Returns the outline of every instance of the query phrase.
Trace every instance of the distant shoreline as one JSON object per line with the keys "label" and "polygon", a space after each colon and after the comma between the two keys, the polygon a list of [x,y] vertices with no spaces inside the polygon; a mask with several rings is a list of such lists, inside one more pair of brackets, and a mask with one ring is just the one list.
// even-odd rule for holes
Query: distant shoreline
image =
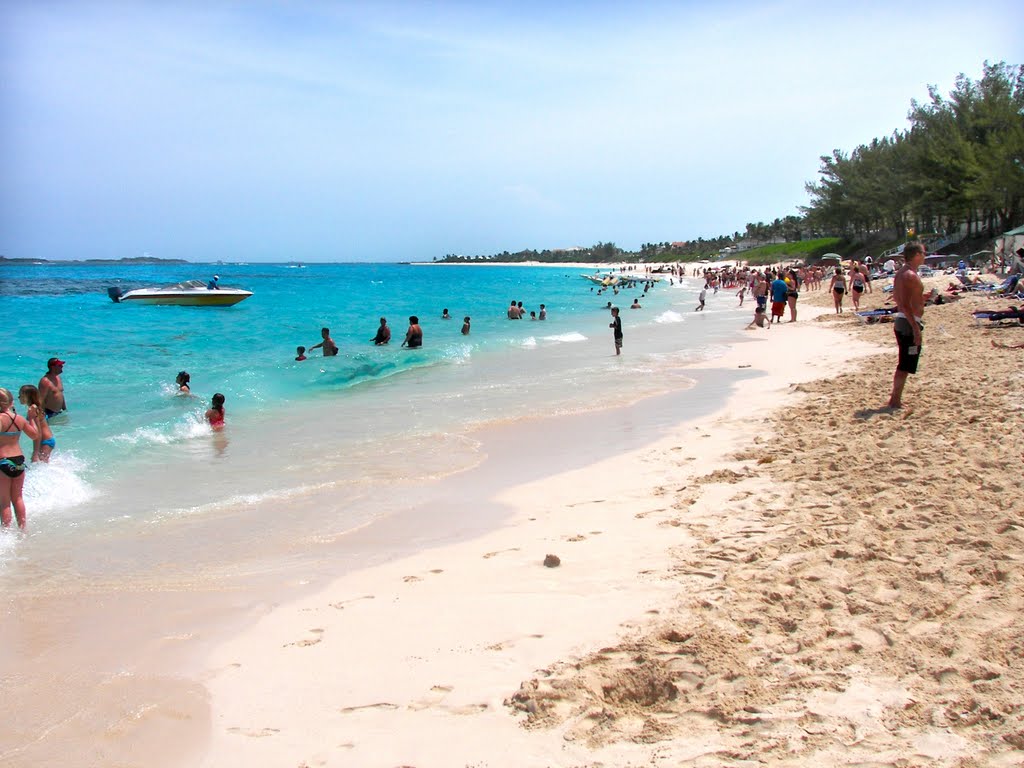
{"label": "distant shoreline", "polygon": [[181,259],[162,259],[154,257],[140,257],[116,259],[51,260],[38,258],[9,258],[0,256],[0,266],[7,265],[95,265],[118,264],[173,264],[177,265],[194,263]]}

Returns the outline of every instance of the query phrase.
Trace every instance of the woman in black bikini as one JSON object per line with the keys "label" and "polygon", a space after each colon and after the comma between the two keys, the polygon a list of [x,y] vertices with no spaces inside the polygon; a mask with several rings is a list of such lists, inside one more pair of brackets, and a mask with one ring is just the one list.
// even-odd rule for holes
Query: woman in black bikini
{"label": "woman in black bikini", "polygon": [[24,484],[25,458],[20,449],[20,437],[22,433],[34,440],[38,437],[38,431],[34,424],[36,405],[29,406],[29,420],[16,414],[13,407],[13,398],[9,390],[0,388],[0,523],[4,527],[9,527],[12,520],[11,508],[12,504],[19,528],[24,530],[26,526],[26,508],[22,493]]}
{"label": "woman in black bikini", "polygon": [[842,304],[844,295],[846,291],[846,278],[842,271],[841,267],[837,266],[831,281],[829,288],[833,296],[836,313],[842,313]]}
{"label": "woman in black bikini", "polygon": [[796,270],[790,270],[785,280],[787,287],[787,302],[790,313],[790,322],[796,321],[797,317],[797,313],[796,306],[799,293],[800,282]]}
{"label": "woman in black bikini", "polygon": [[851,287],[851,297],[855,312],[860,310],[860,299],[865,289],[865,283],[864,276],[861,272],[858,264],[855,261],[849,275]]}

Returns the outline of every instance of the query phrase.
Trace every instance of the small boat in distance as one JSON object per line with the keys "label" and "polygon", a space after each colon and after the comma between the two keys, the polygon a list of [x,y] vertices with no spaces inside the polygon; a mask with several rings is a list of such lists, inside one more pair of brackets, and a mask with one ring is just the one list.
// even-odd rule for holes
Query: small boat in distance
{"label": "small boat in distance", "polygon": [[146,305],[211,306],[230,306],[238,303],[251,296],[252,292],[243,289],[222,287],[212,288],[200,280],[190,280],[168,286],[153,288],[141,288],[124,291],[118,287],[108,287],[107,294],[116,303],[126,303]]}

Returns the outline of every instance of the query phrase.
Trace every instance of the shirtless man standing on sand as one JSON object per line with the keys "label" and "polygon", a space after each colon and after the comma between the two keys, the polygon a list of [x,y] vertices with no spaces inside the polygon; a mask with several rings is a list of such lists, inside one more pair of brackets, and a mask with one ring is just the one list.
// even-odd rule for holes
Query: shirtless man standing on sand
{"label": "shirtless man standing on sand", "polygon": [[923,322],[924,296],[923,284],[916,270],[924,263],[925,248],[919,241],[912,241],[904,247],[904,264],[895,275],[893,286],[893,298],[897,309],[894,322],[894,330],[899,352],[898,364],[894,375],[892,392],[888,404],[888,408],[902,408],[902,392],[908,375],[916,373],[921,350]]}
{"label": "shirtless man standing on sand", "polygon": [[63,384],[61,377],[64,361],[52,356],[47,363],[47,372],[39,381],[38,388],[44,407],[45,414],[47,418],[67,410]]}

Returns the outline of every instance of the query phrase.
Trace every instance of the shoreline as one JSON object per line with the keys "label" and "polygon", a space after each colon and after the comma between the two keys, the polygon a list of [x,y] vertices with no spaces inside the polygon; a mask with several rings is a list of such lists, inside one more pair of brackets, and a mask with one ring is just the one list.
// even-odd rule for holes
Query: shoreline
{"label": "shoreline", "polygon": [[[19,759],[45,765],[47,756],[35,750],[40,746],[58,754],[70,745],[91,744],[92,733],[112,731],[101,747],[104,756],[92,764],[130,763],[134,754],[148,754],[146,766],[179,765],[178,749],[194,756],[196,737],[205,731],[207,697],[196,661],[218,637],[243,632],[271,605],[296,599],[336,571],[340,559],[346,570],[359,568],[443,542],[458,541],[502,524],[503,506],[468,524],[435,500],[417,497],[416,504],[430,506],[441,537],[424,523],[399,514],[326,540],[313,540],[305,554],[285,550],[277,562],[239,562],[237,568],[199,569],[193,577],[175,564],[171,576],[122,583],[101,579],[86,591],[11,595],[8,629],[0,632],[19,658],[20,675],[9,678],[11,694],[21,703],[22,716],[4,726],[0,762]],[[692,389],[645,398],[636,404],[625,390],[621,394],[631,407],[599,405],[599,409],[576,414],[528,419],[475,428],[469,437],[475,439],[479,430],[489,435],[496,455],[512,444],[545,445],[550,437],[572,439],[587,422],[599,422],[605,435],[617,431],[643,443],[668,410],[683,407],[702,408],[711,387],[706,395]],[[537,474],[549,473],[555,465],[580,460],[576,455],[535,462]],[[188,519],[163,534],[178,538],[186,546]],[[468,470],[442,479],[442,487],[459,487]],[[498,468],[486,477],[489,484],[506,482]],[[544,435],[544,425],[555,424],[564,434]],[[36,732],[47,734],[49,744],[34,745]],[[509,451],[519,472],[525,469],[513,449]],[[295,566],[300,555],[308,569]],[[649,410],[657,411],[641,419],[637,415]],[[187,564],[187,552],[176,548]],[[482,488],[483,481],[466,481]],[[110,636],[110,626],[121,628]]]}
{"label": "shoreline", "polygon": [[[523,730],[502,702],[550,660],[584,654],[645,623],[644,615],[666,610],[679,586],[659,577],[672,567],[674,548],[693,543],[686,535],[667,546],[662,532],[685,528],[666,521],[662,464],[686,465],[687,475],[714,471],[745,444],[744,420],[737,412],[778,408],[792,395],[791,387],[832,370],[840,354],[828,355],[839,335],[810,323],[789,329],[799,335],[800,360],[780,360],[766,334],[733,344],[725,355],[700,367],[734,367],[768,361],[762,376],[741,381],[715,413],[677,424],[652,444],[560,475],[502,489],[493,500],[515,510],[502,527],[468,540],[422,550],[402,559],[341,576],[319,592],[273,610],[249,630],[218,648],[209,659],[212,717],[211,741],[204,765],[220,765],[231,754],[257,766],[337,760],[338,750],[317,750],[326,734],[343,745],[345,765],[404,764],[449,766],[485,759],[492,765],[534,765],[556,760],[621,759],[621,751],[594,754],[584,743],[567,755],[563,734]],[[559,569],[545,569],[540,563],[548,553],[563,558]],[[519,757],[502,762],[493,750],[498,743]],[[875,354],[877,348],[863,344],[855,354]],[[683,439],[700,441],[691,450],[678,446]],[[461,741],[466,747],[455,754],[451,745]],[[318,702],[313,708],[304,703],[311,694]]]}
{"label": "shoreline", "polygon": [[[1006,426],[990,418],[1004,395],[1018,398],[1011,425],[1020,435],[1024,381],[1016,351],[991,348],[988,336],[1016,331],[973,327],[968,311],[989,301],[981,297],[931,309],[925,367],[908,385],[906,399],[917,407],[894,413],[883,408],[895,356],[888,325],[861,326],[831,313],[823,290],[802,306],[805,323],[756,333],[708,366],[765,364],[766,375],[738,383],[724,408],[678,427],[654,444],[549,479],[501,489],[494,498],[517,510],[502,529],[340,578],[317,594],[277,609],[210,656],[211,739],[203,766],[242,756],[253,765],[607,765],[847,764],[1011,765],[1024,745],[1024,668],[1018,639],[1024,629],[1024,484],[986,450]],[[952,360],[983,370],[980,398],[970,382],[943,378]],[[544,569],[543,555],[558,554],[561,567]],[[957,465],[928,465],[953,451]],[[864,304],[881,305],[881,291]]]}
{"label": "shoreline", "polygon": [[[985,429],[990,443],[1000,432],[975,418],[992,410],[943,411],[938,432],[929,413],[884,414],[858,391],[867,375],[886,394],[894,356],[889,326],[861,326],[801,302],[801,324],[751,333],[696,369],[767,368],[766,374],[738,381],[724,405],[696,420],[673,421],[664,436],[624,452],[609,444],[608,458],[512,486],[500,472],[488,477],[485,518],[438,539],[426,524],[413,538],[399,515],[371,535],[400,555],[384,562],[346,563],[337,578],[273,584],[261,601],[241,594],[233,621],[206,615],[196,633],[139,638],[151,658],[176,658],[189,675],[168,677],[135,670],[104,684],[104,693],[145,692],[148,705],[105,726],[94,765],[224,765],[244,756],[251,765],[521,765],[642,764],[671,755],[679,765],[702,759],[729,765],[755,733],[779,764],[807,764],[885,749],[947,766],[978,749],[955,731],[956,719],[905,725],[913,734],[894,737],[889,721],[915,698],[896,672],[870,656],[900,645],[890,616],[875,630],[868,620],[885,605],[900,605],[899,575],[839,577],[837,563],[852,573],[863,552],[888,548],[905,528],[887,528],[885,538],[868,541],[855,526],[872,519],[876,497],[822,500],[817,493],[863,453],[903,460],[905,431],[937,448],[949,429]],[[823,610],[792,605],[791,571],[818,594],[828,588],[864,591],[850,626],[830,617],[846,653],[842,680],[799,670],[816,642]],[[972,695],[993,711],[991,688],[1022,691],[1021,678],[997,667],[983,645],[963,681],[935,671],[939,694]],[[759,662],[736,651],[742,643],[778,656],[798,688],[778,700],[758,699],[758,678],[734,674]],[[1010,615],[1020,615],[1020,555],[1019,529],[999,519],[1001,564],[979,576],[1010,591]],[[998,477],[964,432],[975,477],[958,471],[937,491],[932,475],[914,478],[927,494],[955,500],[962,484]],[[955,342],[972,331],[962,316],[980,300],[929,309],[929,340]],[[989,390],[1004,377],[1024,395],[1024,376],[997,367],[1019,352],[987,349],[997,330],[980,329]],[[992,495],[983,485],[972,496],[1012,503],[1024,498],[1019,476]],[[918,400],[942,371],[931,370],[925,369],[908,384],[908,400]],[[775,595],[766,602],[743,602],[735,617],[719,613],[754,587]],[[888,491],[870,478],[864,488],[900,512],[902,487]],[[61,624],[39,614],[35,631],[57,649]],[[142,595],[110,609],[109,619],[125,619],[150,602]],[[942,620],[919,619],[907,632],[930,641]],[[813,448],[825,472],[804,470],[796,457]],[[821,537],[846,529],[829,547],[830,559],[815,555]],[[650,434],[620,406],[621,430]],[[762,632],[751,624],[763,615],[791,629]],[[803,734],[821,754],[784,749]],[[667,678],[637,676],[637,669],[664,672],[664,658],[673,659]],[[0,749],[0,765],[17,765],[18,751]],[[708,650],[680,655],[691,635]],[[1001,742],[1007,750],[1016,743],[1011,719]],[[516,458],[514,429],[506,432],[509,462]],[[540,565],[549,552],[563,559],[556,570]],[[550,419],[529,425],[532,445]],[[821,605],[841,603],[843,591],[818,598]],[[197,611],[183,592],[176,612]],[[847,505],[858,509],[853,522],[841,520]],[[1019,617],[992,626],[1021,629]],[[786,500],[790,489],[800,494],[795,511]],[[447,509],[449,523],[459,523],[459,510]],[[984,717],[963,725],[986,729]],[[959,399],[972,391],[955,382]],[[974,627],[953,625],[967,637]],[[709,678],[699,690],[688,681]]]}

